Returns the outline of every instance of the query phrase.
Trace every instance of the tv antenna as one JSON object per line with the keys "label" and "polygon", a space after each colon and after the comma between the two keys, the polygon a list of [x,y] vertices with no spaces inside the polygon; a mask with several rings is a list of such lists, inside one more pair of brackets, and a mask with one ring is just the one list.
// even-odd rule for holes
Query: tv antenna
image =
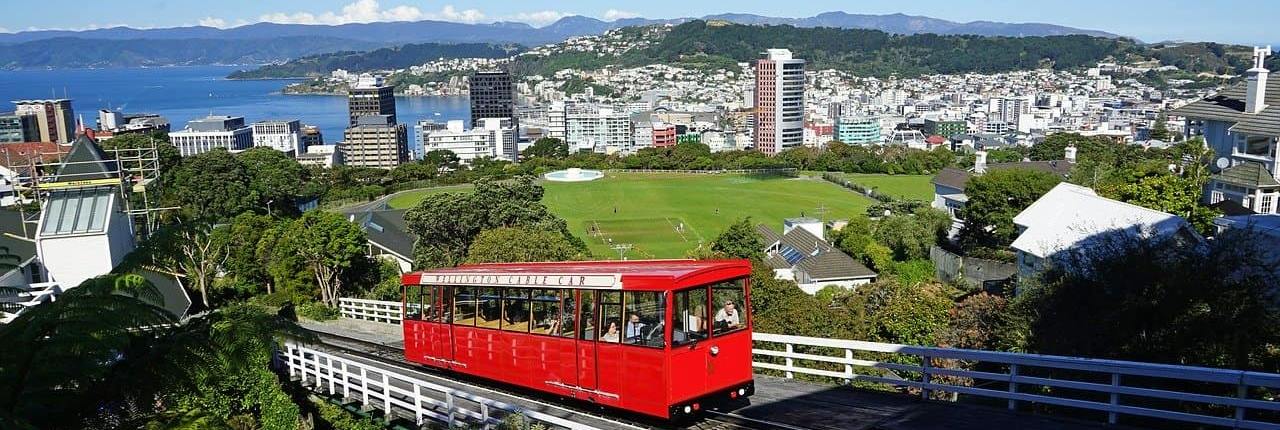
{"label": "tv antenna", "polygon": [[625,260],[625,253],[633,248],[633,244],[616,244],[611,246],[611,248],[619,252],[619,260]]}

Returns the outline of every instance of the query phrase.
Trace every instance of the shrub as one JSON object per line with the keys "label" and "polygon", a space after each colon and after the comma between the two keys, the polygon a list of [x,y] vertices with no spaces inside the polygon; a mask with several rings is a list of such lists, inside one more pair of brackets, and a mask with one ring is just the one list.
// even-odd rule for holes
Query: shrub
{"label": "shrub", "polygon": [[336,309],[319,302],[307,302],[297,306],[297,314],[302,317],[317,321],[325,321],[337,319],[341,313]]}

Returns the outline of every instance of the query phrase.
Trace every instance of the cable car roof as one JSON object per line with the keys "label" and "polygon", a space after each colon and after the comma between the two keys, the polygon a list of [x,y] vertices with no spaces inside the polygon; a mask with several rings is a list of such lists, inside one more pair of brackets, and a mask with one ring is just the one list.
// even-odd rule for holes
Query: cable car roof
{"label": "cable car roof", "polygon": [[627,261],[585,261],[563,262],[507,263],[466,265],[452,268],[435,269],[405,274],[403,280],[405,284],[554,287],[619,289],[623,277],[669,278],[673,280],[709,271],[729,269],[750,269],[750,260],[631,260]]}

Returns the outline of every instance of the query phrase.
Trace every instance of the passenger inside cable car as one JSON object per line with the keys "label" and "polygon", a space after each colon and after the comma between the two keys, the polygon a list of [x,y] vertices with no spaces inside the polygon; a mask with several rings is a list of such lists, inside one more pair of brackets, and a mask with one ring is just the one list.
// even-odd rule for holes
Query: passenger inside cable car
{"label": "passenger inside cable car", "polygon": [[610,320],[607,324],[607,329],[605,333],[601,336],[600,340],[607,342],[618,342],[619,338],[619,334],[617,322],[616,320]]}

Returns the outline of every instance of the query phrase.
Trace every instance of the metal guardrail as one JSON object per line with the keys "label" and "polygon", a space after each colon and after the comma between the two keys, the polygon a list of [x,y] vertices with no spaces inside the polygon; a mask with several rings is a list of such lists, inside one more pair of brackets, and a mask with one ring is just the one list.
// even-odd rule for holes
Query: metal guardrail
{"label": "metal guardrail", "polygon": [[[1107,413],[1108,423],[1116,423],[1120,416],[1128,415],[1240,429],[1280,429],[1280,418],[1275,422],[1253,419],[1257,412],[1280,414],[1280,402],[1249,395],[1252,388],[1280,391],[1280,374],[1188,366],[1018,353],[931,347],[762,333],[754,333],[753,368],[782,372],[788,379],[800,374],[918,389],[925,400],[937,392],[1004,400],[1010,410],[1017,409],[1020,402],[1070,407]],[[400,303],[344,298],[340,301],[354,309],[376,309],[351,315],[374,314],[369,320],[400,325]],[[1149,381],[1154,378],[1162,381],[1234,388],[1234,395],[1217,395],[1140,386],[1135,380]],[[1001,389],[951,383],[956,377],[999,384]],[[1108,400],[1100,401],[1056,395],[1060,391],[1091,393]],[[988,364],[1003,371],[975,370],[952,365],[959,362]],[[1197,405],[1209,408],[1161,409],[1150,405],[1161,401],[1176,406]],[[1074,379],[1043,376],[1045,370],[1073,373]],[[854,369],[871,369],[886,372],[880,376],[858,373]],[[760,357],[770,357],[782,363],[761,362]],[[378,317],[383,312],[394,312],[396,318]],[[1226,412],[1216,416],[1205,410]],[[1093,382],[1088,379],[1104,380],[1108,383]],[[349,315],[344,305],[343,317]]]}
{"label": "metal guardrail", "polygon": [[[276,363],[286,368],[290,377],[298,377],[304,384],[311,383],[315,389],[333,395],[341,394],[344,399],[359,400],[361,404],[380,409],[389,417],[396,416],[398,411],[413,415],[418,425],[424,425],[428,419],[447,424],[449,428],[470,423],[477,424],[484,428],[491,428],[503,422],[493,413],[508,414],[519,414],[531,420],[547,424],[552,428],[576,430],[594,430],[595,428],[566,419],[483,397],[423,380],[395,370],[369,365],[337,355],[311,348],[289,340],[276,355]],[[464,403],[472,405],[469,409]]]}
{"label": "metal guardrail", "polygon": [[[1251,412],[1280,412],[1280,402],[1249,397],[1250,388],[1280,389],[1280,375],[1267,373],[1197,367],[1031,354],[914,346],[860,341],[816,338],[762,333],[754,333],[756,357],[781,357],[783,364],[753,361],[754,368],[781,371],[790,379],[797,373],[856,381],[864,381],[918,389],[926,400],[936,391],[1006,400],[1010,409],[1016,409],[1018,402],[1031,402],[1105,412],[1109,423],[1115,423],[1121,414],[1240,429],[1280,429],[1279,423],[1249,419]],[[1223,387],[1235,387],[1235,396],[1227,396],[1161,389],[1125,384],[1126,379],[1154,379],[1196,384],[1218,384]],[[1074,375],[1092,375],[1098,379],[1109,379],[1109,383],[1089,382],[1083,378],[1073,379],[1026,375],[1032,369],[1068,371]],[[975,381],[991,381],[1004,383],[1008,388],[1001,390],[948,383],[946,378],[968,378]],[[1164,401],[1181,406],[1189,404],[1205,405],[1232,414],[1227,416],[1204,413],[1205,408],[1162,409],[1150,406]],[[979,371],[946,366],[949,361],[994,364],[1006,372]],[[854,358],[860,353],[880,353],[895,357],[910,357],[920,364],[904,364],[881,359]],[[1087,392],[1106,397],[1108,402],[1051,395],[1057,391]],[[881,376],[854,373],[854,367],[878,369],[918,376],[903,379],[899,375]],[[783,350],[759,349],[768,345],[781,345]],[[830,370],[830,364],[843,365],[843,371]],[[796,352],[797,346],[820,351]],[[1046,386],[1050,390],[1027,390]],[[815,363],[829,363],[824,367]]]}

